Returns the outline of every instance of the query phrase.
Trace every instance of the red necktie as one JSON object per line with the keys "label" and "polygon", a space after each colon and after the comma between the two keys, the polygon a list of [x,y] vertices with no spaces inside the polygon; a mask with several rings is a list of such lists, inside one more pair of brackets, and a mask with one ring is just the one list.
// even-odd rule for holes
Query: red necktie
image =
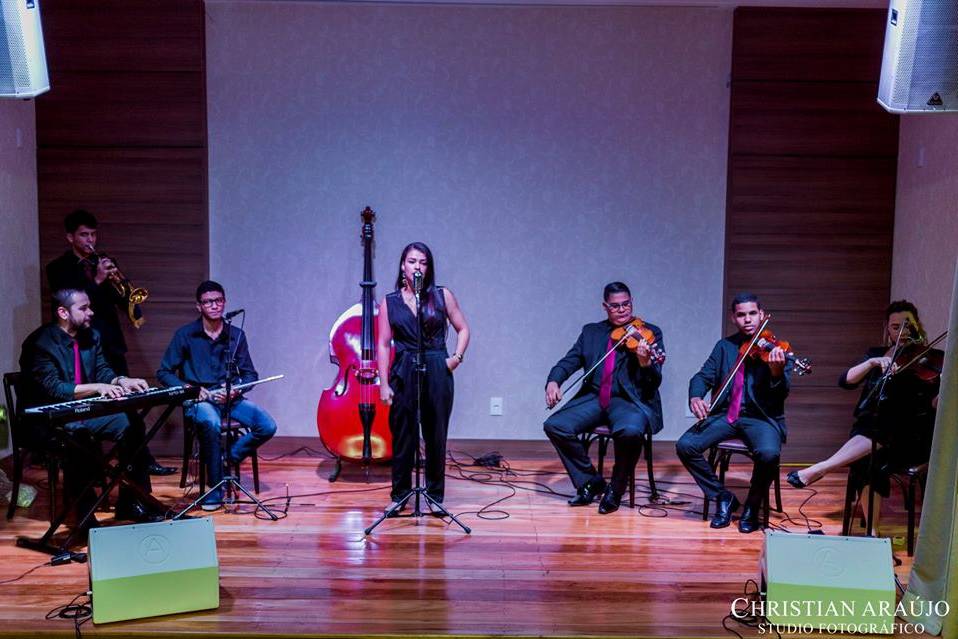
{"label": "red necktie", "polygon": [[[600,386],[599,399],[599,405],[602,410],[606,410],[610,406],[612,387],[612,381],[615,364],[615,354],[613,351],[606,359],[604,364]],[[610,336],[607,345],[607,351],[612,349],[614,343]]]}
{"label": "red necktie", "polygon": [[74,383],[78,385],[82,383],[82,366],[78,341],[74,340],[73,344],[74,358]]}
{"label": "red necktie", "polygon": [[733,383],[730,399],[730,403],[727,415],[728,424],[734,423],[739,417],[741,410],[744,386],[745,368],[744,361],[736,373]]}

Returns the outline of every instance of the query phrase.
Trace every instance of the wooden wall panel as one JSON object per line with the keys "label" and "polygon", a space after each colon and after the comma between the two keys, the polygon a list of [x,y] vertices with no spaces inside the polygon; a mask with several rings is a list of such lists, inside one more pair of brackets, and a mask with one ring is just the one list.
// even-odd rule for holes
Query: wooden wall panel
{"label": "wooden wall panel", "polygon": [[[175,327],[194,319],[193,290],[208,274],[208,204],[206,131],[204,6],[202,0],[47,0],[42,9],[52,89],[36,101],[38,151],[37,157],[41,260],[44,265],[67,249],[61,220],[78,206],[92,211],[99,220],[99,248],[115,257],[133,282],[150,290],[150,298],[143,308],[148,322],[138,331],[124,322],[131,373],[152,379]],[[178,432],[169,429],[154,448],[177,451]],[[45,276],[38,274],[38,284],[47,296]]]}
{"label": "wooden wall panel", "polygon": [[739,8],[735,15],[732,68],[733,81],[762,81],[861,82],[874,83],[879,79],[885,27],[885,10],[833,9]]}
{"label": "wooden wall panel", "polygon": [[837,388],[837,377],[881,337],[882,312],[889,299],[897,161],[898,119],[882,110],[875,102],[881,58],[884,11],[870,10],[738,8],[734,19],[726,237],[725,301],[742,289],[757,292],[774,316],[771,327],[802,355],[814,359],[814,375],[796,380],[786,408],[790,440],[783,453],[786,460],[813,461],[830,453],[847,438],[856,394]]}

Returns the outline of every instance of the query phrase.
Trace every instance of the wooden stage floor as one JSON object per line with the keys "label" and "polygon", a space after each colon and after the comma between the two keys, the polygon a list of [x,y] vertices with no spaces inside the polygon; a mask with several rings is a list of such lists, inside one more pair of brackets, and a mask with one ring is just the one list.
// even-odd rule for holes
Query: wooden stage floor
{"label": "wooden stage floor", "polygon": [[[388,467],[374,467],[368,484],[360,470],[348,467],[335,485],[325,480],[333,465],[330,459],[301,453],[261,463],[264,498],[291,494],[287,517],[275,523],[258,519],[248,513],[214,513],[220,567],[221,605],[218,610],[104,625],[83,624],[82,634],[149,637],[218,634],[225,636],[315,636],[434,635],[732,637],[721,625],[733,599],[742,594],[747,579],[755,579],[764,534],[741,535],[734,526],[716,532],[701,520],[699,493],[679,463],[664,450],[656,461],[656,477],[664,494],[679,504],[662,509],[628,509],[601,517],[594,508],[568,508],[563,494],[571,489],[548,443],[472,442],[466,452],[476,455],[498,449],[516,474],[509,477],[517,490],[497,480],[501,473],[478,475],[489,483],[464,480],[454,466],[448,467],[447,506],[474,530],[470,536],[434,517],[390,519],[367,538],[362,533],[388,500]],[[45,613],[87,590],[87,565],[42,566],[18,581],[0,586],[0,636],[71,636],[75,630],[70,620],[44,620]],[[14,547],[15,535],[42,533],[47,508],[42,500],[2,526],[0,581],[13,578],[47,560],[47,556]],[[830,534],[840,533],[843,475],[823,480],[804,511]],[[784,505],[793,522],[773,513],[773,521],[793,531],[806,531],[798,507],[811,492],[795,490],[783,483]],[[175,476],[155,482],[155,494],[168,503],[188,504]],[[883,514],[883,533],[904,535],[904,517],[897,496]],[[743,486],[751,467],[733,464],[730,484]],[[905,582],[911,563],[901,546],[895,546],[902,563],[895,571]],[[645,503],[646,481],[639,473],[638,502]],[[482,506],[501,499],[482,519],[475,514]],[[461,445],[451,442],[452,453],[465,461]],[[37,481],[43,472],[32,468],[30,478]],[[744,636],[756,636],[755,630],[739,629]],[[285,499],[270,503],[284,508]]]}

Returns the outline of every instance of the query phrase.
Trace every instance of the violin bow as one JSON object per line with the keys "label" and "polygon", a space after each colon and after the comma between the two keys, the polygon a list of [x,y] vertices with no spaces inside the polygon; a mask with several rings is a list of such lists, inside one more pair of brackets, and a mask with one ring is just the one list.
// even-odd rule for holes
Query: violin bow
{"label": "violin bow", "polygon": [[590,368],[584,372],[571,383],[567,384],[566,388],[559,391],[564,397],[569,390],[575,386],[589,375],[613,353],[614,353],[617,347],[623,343],[633,334],[637,332],[634,326],[629,325],[626,329],[625,335],[620,339]]}

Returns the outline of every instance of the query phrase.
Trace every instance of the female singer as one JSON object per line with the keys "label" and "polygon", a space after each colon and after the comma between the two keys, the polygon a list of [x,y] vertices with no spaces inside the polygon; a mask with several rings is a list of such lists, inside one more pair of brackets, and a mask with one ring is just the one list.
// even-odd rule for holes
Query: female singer
{"label": "female singer", "polygon": [[[898,370],[895,362],[896,346],[927,343],[927,337],[918,317],[918,311],[912,303],[902,300],[893,302],[886,308],[885,345],[868,349],[863,361],[847,370],[838,381],[841,388],[854,389],[864,381],[861,398],[854,414],[856,419],[848,441],[830,457],[807,468],[789,473],[786,480],[794,487],[803,488],[814,483],[827,474],[869,456],[872,449],[872,440],[876,438],[880,447],[875,464],[875,491],[887,496],[889,475],[905,467],[926,462],[930,452],[940,378],[929,383],[906,371],[889,378],[883,392],[873,390],[889,367]],[[867,474],[868,463],[852,470],[861,477]],[[878,394],[885,396],[879,404]]]}
{"label": "female singer", "polygon": [[[462,362],[470,337],[469,327],[454,295],[449,289],[435,285],[435,263],[430,249],[420,241],[405,246],[401,256],[395,291],[386,295],[379,307],[378,326],[377,360],[380,379],[389,381],[380,385],[382,402],[390,406],[389,422],[393,440],[392,485],[390,510],[411,488],[411,478],[418,444],[417,411],[417,374],[415,364],[420,326],[425,356],[425,369],[421,399],[422,436],[425,443],[425,474],[427,495],[441,504],[444,498],[445,459],[448,424],[454,396],[453,372]],[[457,331],[457,344],[453,355],[449,356],[446,346],[447,320]],[[390,369],[389,357],[391,340],[395,348],[395,357]],[[417,316],[416,290],[419,290],[421,317]]]}

